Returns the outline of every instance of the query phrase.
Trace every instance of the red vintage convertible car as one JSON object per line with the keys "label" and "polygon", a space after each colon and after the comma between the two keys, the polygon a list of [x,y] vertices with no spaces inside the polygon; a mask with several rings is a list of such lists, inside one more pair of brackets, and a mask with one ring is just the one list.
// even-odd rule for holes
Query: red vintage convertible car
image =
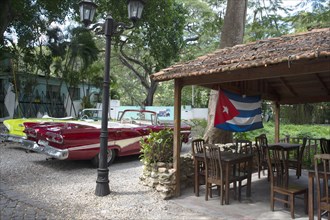
{"label": "red vintage convertible car", "polygon": [[[41,123],[28,122],[24,123],[27,139],[22,142],[22,147],[25,149],[43,153],[53,158],[63,160],[91,160],[94,165],[98,167],[99,157],[101,121],[89,122],[78,121],[76,122],[51,122]],[[140,153],[140,140],[148,135],[151,131],[156,132],[165,129],[173,129],[173,125],[164,124],[157,120],[157,112],[142,110],[125,110],[121,115],[117,122],[108,121],[108,147],[107,162],[109,166],[114,160],[116,156],[124,156],[138,154]],[[182,138],[185,143],[189,140],[191,127],[187,125],[181,125]]]}

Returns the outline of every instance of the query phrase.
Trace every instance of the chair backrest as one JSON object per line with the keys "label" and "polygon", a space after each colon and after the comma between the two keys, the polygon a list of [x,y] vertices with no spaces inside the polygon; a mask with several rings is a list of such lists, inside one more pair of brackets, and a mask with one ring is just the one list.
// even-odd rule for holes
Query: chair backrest
{"label": "chair backrest", "polygon": [[268,148],[268,142],[267,138],[265,134],[262,134],[258,136],[255,139],[255,144],[257,149],[258,157],[259,162],[266,161],[267,157],[266,159],[266,153],[265,149]]}
{"label": "chair backrest", "polygon": [[269,169],[269,174],[272,186],[276,186],[286,188],[288,185],[289,172],[288,165],[288,153],[281,146],[277,145],[271,147],[267,147],[266,151],[267,153],[267,161]]}
{"label": "chair backrest", "polygon": [[236,140],[235,142],[236,144],[235,153],[246,154],[253,154],[253,151],[252,142],[248,140]]}
{"label": "chair backrest", "polygon": [[[322,198],[326,199],[323,201],[326,202],[329,206],[330,204],[329,184],[330,176],[330,154],[318,154],[314,155],[314,160],[315,174],[316,182],[317,200],[318,206],[320,203],[320,199]],[[323,182],[323,187],[321,186],[321,182]]]}
{"label": "chair backrest", "polygon": [[279,142],[284,143],[290,143],[290,135],[285,135],[285,137],[279,140]]}
{"label": "chair backrest", "polygon": [[302,162],[304,153],[307,143],[307,137],[304,137],[302,140],[302,144],[300,149],[299,151],[299,155],[298,160],[302,161],[300,162],[303,163],[303,160]]}
{"label": "chair backrest", "polygon": [[330,154],[330,139],[321,138],[320,141],[321,153],[324,154]]}
{"label": "chair backrest", "polygon": [[205,140],[203,139],[196,139],[192,141],[192,151],[193,155],[197,153],[203,153],[203,145],[205,144]]}
{"label": "chair backrest", "polygon": [[222,181],[223,177],[222,174],[223,174],[222,170],[221,157],[221,152],[219,147],[215,145],[211,144],[205,144],[203,145],[204,149],[204,156],[206,167],[206,174],[208,178],[217,179],[221,179]]}

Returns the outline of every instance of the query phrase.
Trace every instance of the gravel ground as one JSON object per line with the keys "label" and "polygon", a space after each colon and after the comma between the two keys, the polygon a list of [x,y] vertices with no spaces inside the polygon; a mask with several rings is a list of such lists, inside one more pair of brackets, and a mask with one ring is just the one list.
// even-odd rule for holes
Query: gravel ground
{"label": "gravel ground", "polygon": [[142,185],[142,183],[139,179],[142,173],[142,165],[137,156],[131,157],[125,157],[117,159],[114,164],[109,167],[110,188],[111,192],[109,196],[99,197],[94,195],[97,174],[96,169],[92,167],[89,161],[69,161],[47,160],[45,155],[34,153],[27,153],[15,143],[0,143],[0,161],[1,187],[8,186],[20,195],[24,195],[26,201],[37,201],[36,205],[49,213],[47,218],[52,220],[54,215],[59,219],[172,219],[187,219],[206,218],[204,216],[181,206],[170,200],[162,200],[159,195],[148,187]]}

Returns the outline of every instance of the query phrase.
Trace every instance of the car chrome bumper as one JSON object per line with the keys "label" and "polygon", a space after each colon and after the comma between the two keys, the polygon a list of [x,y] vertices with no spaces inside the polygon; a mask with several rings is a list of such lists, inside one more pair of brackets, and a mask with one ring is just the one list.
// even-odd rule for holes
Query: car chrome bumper
{"label": "car chrome bumper", "polygon": [[24,140],[22,141],[22,145],[21,147],[27,150],[35,151],[36,152],[45,154],[51,157],[56,159],[63,160],[67,159],[69,154],[68,150],[66,149],[63,150],[52,147],[48,145],[40,145],[34,141],[28,140]]}
{"label": "car chrome bumper", "polygon": [[0,142],[3,142],[8,141],[13,142],[22,143],[22,141],[26,139],[26,137],[18,136],[9,134],[1,133],[0,134]]}

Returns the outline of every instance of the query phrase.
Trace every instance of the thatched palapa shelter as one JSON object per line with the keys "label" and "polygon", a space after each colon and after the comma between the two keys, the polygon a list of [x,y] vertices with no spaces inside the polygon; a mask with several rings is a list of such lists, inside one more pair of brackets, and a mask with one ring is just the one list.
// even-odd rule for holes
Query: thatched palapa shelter
{"label": "thatched palapa shelter", "polygon": [[[280,104],[294,104],[305,103],[326,102],[330,102],[330,28],[325,28],[302,33],[257,41],[255,42],[217,50],[212,53],[199,57],[194,60],[172,66],[152,75],[151,78],[156,81],[160,81],[175,80],[175,95],[174,118],[175,122],[174,137],[174,168],[176,169],[177,180],[180,175],[180,164],[178,163],[180,156],[180,140],[179,136],[180,132],[181,110],[181,91],[184,86],[197,85],[216,89],[220,87],[230,91],[237,92],[248,95],[261,95],[262,99],[275,102],[275,139],[279,140],[279,108]],[[177,181],[177,195],[180,195],[180,182]]]}

